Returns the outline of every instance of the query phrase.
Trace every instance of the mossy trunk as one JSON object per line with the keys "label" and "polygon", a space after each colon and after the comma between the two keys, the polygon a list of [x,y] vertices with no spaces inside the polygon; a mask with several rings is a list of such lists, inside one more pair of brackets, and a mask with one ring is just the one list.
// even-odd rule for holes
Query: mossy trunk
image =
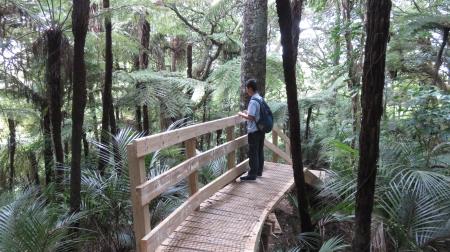
{"label": "mossy trunk", "polygon": [[52,136],[54,153],[56,158],[55,181],[59,190],[63,190],[62,185],[64,177],[64,172],[63,168],[64,162],[64,152],[61,133],[62,121],[63,119],[61,109],[62,108],[63,86],[61,80],[61,51],[62,31],[57,28],[53,29],[46,30],[47,46],[47,64],[46,69],[47,89],[50,113],[50,117]]}

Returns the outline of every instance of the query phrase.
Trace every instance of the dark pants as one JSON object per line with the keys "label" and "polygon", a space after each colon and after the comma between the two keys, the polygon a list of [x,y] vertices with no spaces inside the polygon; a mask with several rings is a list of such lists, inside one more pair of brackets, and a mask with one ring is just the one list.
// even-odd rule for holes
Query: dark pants
{"label": "dark pants", "polygon": [[248,135],[249,153],[248,151],[250,169],[248,173],[249,176],[254,176],[261,175],[263,171],[264,161],[264,153],[263,149],[264,145],[264,133],[260,131],[256,131],[258,132],[249,133]]}

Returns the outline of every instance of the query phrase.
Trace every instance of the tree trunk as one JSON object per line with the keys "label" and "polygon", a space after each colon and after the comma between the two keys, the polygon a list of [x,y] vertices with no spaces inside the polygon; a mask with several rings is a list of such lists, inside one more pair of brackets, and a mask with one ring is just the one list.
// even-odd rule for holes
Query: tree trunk
{"label": "tree trunk", "polygon": [[83,147],[84,153],[85,158],[88,158],[89,154],[89,143],[87,139],[86,134],[87,133],[83,132],[82,139],[83,143]]}
{"label": "tree trunk", "polygon": [[333,61],[333,65],[338,67],[340,58],[341,52],[340,31],[341,33],[341,12],[340,5],[339,1],[335,1],[336,9],[335,18],[335,22],[332,34],[333,46],[333,56],[332,54]]}
{"label": "tree trunk", "polygon": [[[139,55],[139,67],[141,70],[149,68],[148,67],[148,55],[150,35],[150,25],[146,19],[145,20],[145,16],[141,16],[139,24],[139,28],[140,46],[141,44]],[[143,130],[145,135],[149,135],[150,131],[150,125],[148,113],[148,109],[147,105],[143,105],[142,108]]]}
{"label": "tree trunk", "polygon": [[64,153],[66,160],[68,159],[69,155],[69,142],[68,140],[64,140]]}
{"label": "tree trunk", "polygon": [[8,120],[9,136],[8,146],[9,162],[9,189],[12,190],[14,185],[15,173],[15,162],[16,142],[16,124],[15,120],[8,116],[7,122]]}
{"label": "tree trunk", "polygon": [[47,65],[46,74],[48,98],[49,100],[50,116],[53,144],[56,160],[56,169],[55,178],[57,185],[60,190],[63,190],[62,185],[64,174],[63,166],[64,164],[64,153],[61,134],[62,116],[61,110],[62,106],[63,86],[61,82],[61,51],[62,31],[58,29],[50,29],[46,31],[47,44]]}
{"label": "tree trunk", "polygon": [[192,78],[193,74],[192,76],[192,43],[189,43],[187,46],[187,76],[188,78]]}
{"label": "tree trunk", "polygon": [[89,0],[73,0],[72,21],[72,30],[74,37],[73,71],[73,88],[72,117],[72,159],[71,166],[70,189],[70,206],[71,212],[78,212],[80,207],[81,199],[80,193],[81,187],[81,141],[83,133],[84,112],[86,103],[86,69],[84,57],[84,50],[89,18]]}
{"label": "tree trunk", "polygon": [[175,36],[171,41],[172,58],[171,63],[171,71],[174,72],[178,70],[178,68],[184,67],[184,61],[185,53],[186,53],[184,45],[185,45],[185,41],[182,37],[178,36]]}
{"label": "tree trunk", "polygon": [[143,130],[142,122],[141,111],[141,106],[136,106],[135,111],[136,122],[137,126],[137,130],[140,132],[144,131]]}
{"label": "tree trunk", "polygon": [[379,148],[380,122],[382,111],[383,90],[385,82],[385,67],[386,49],[389,33],[391,2],[390,0],[368,0],[367,9],[366,37],[364,63],[363,67],[362,92],[361,107],[362,105],[362,114],[361,129],[359,141],[359,164],[357,185],[354,234],[352,245],[353,252],[370,252],[371,220],[371,215],[373,207]]}
{"label": "tree trunk", "polygon": [[49,110],[47,105],[42,105],[41,108],[41,112],[43,120],[42,121],[42,126],[44,145],[44,157],[45,181],[46,185],[49,185],[52,181],[54,176],[52,164],[53,164],[53,153],[51,140],[51,136],[50,119]]}
{"label": "tree trunk", "polygon": [[295,47],[292,35],[293,21],[289,0],[278,0],[276,1],[281,37],[281,43],[283,47],[283,67],[286,86],[286,90],[288,106],[290,132],[291,152],[293,163],[294,178],[299,206],[298,210],[301,221],[301,232],[312,232],[313,228],[309,212],[309,203],[306,194],[306,187],[303,169],[303,163],[301,153],[300,121],[299,112],[299,107],[297,98],[296,69]]}
{"label": "tree trunk", "polygon": [[114,112],[115,112],[114,108],[115,108],[111,100],[111,103],[109,107],[109,115],[110,125],[111,133],[112,135],[116,135],[118,133],[118,129],[116,123],[116,118]]}
{"label": "tree trunk", "polygon": [[444,90],[446,90],[447,89],[444,83],[445,82],[438,82],[439,74],[439,70],[442,64],[442,58],[445,47],[449,38],[449,28],[443,28],[443,35],[442,42],[440,46],[436,60],[435,67],[435,71],[433,79],[433,85],[435,85],[435,87],[438,83],[442,83],[441,87],[440,88]]}
{"label": "tree trunk", "polygon": [[143,121],[143,128],[145,136],[150,134],[150,128],[149,113],[147,105],[143,105],[142,107]]}
{"label": "tree trunk", "polygon": [[[111,131],[110,130],[110,123],[115,124],[115,117],[110,118],[112,107],[112,71],[113,65],[112,42],[112,32],[111,17],[109,11],[110,4],[108,0],[103,0],[103,7],[107,13],[106,13],[104,21],[105,27],[105,76],[102,94],[102,122],[101,143],[106,146],[110,140],[107,132],[116,133]],[[101,174],[103,174],[106,165],[103,159],[99,158],[98,168]],[[105,150],[102,148],[100,148],[100,156],[105,156]]]}
{"label": "tree trunk", "polygon": [[97,142],[99,139],[99,134],[97,126],[96,106],[95,97],[93,91],[93,89],[92,87],[89,91],[88,98],[89,108],[92,115],[93,124],[94,138]]}
{"label": "tree trunk", "polygon": [[312,112],[312,110],[313,106],[310,106],[307,111],[306,127],[305,130],[305,142],[307,142],[309,138],[310,132],[310,123]]}
{"label": "tree trunk", "polygon": [[354,6],[354,0],[343,0],[342,5],[343,14],[345,27],[345,31],[344,35],[346,43],[346,53],[349,79],[348,86],[351,95],[352,109],[352,127],[353,137],[351,143],[351,147],[355,149],[356,137],[358,129],[359,120],[358,116],[359,88],[359,81],[357,75],[357,66],[355,63],[355,59],[354,50],[352,42],[352,33],[350,27],[352,21],[351,16]]}
{"label": "tree trunk", "polygon": [[[265,95],[266,60],[267,28],[267,19],[268,13],[267,0],[246,0],[244,8],[243,21],[242,47],[241,56],[241,69],[240,106],[240,110],[242,111],[247,109],[249,98],[246,92],[246,81],[253,78],[257,80],[259,92],[261,96]],[[241,148],[239,155],[239,161],[243,161],[246,157],[246,148]],[[243,135],[247,133],[244,124],[241,124],[240,129],[240,134]]]}
{"label": "tree trunk", "polygon": [[30,164],[30,179],[33,185],[39,186],[40,184],[39,176],[38,172],[39,168],[38,162],[36,157],[36,153],[32,151],[29,151],[28,153],[28,157]]}
{"label": "tree trunk", "polygon": [[245,88],[245,84],[247,80],[252,78],[257,80],[260,95],[264,96],[265,92],[266,59],[267,29],[267,0],[255,0],[253,1],[247,0],[244,9],[244,13],[242,43],[243,44],[241,56],[242,57],[241,64],[241,92],[240,109],[243,110],[247,109],[248,101],[249,102]]}

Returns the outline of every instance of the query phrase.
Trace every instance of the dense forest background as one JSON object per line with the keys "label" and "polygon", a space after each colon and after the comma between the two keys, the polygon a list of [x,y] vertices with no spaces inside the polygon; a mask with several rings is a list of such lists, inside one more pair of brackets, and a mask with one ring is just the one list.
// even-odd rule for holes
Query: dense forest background
{"label": "dense forest background", "polygon": [[[107,0],[75,1],[37,0],[0,0],[0,251],[128,251],[134,249],[126,145],[136,138],[197,123],[234,115],[246,106],[242,83],[250,76],[258,76],[260,87],[274,114],[276,125],[289,134],[290,127],[283,61],[281,36],[276,1],[207,0],[165,1]],[[379,141],[379,150],[372,218],[371,245],[372,251],[446,251],[450,246],[450,58],[449,42],[450,18],[448,0],[403,0],[392,2],[386,59]],[[295,239],[276,246],[277,251],[296,251],[321,247],[324,251],[349,250],[354,220],[361,132],[363,70],[367,25],[366,0],[292,0],[300,4],[299,15],[292,14],[300,21],[298,44],[292,52],[296,55],[295,77],[300,120],[301,154],[303,164],[313,169],[326,169],[329,178],[318,188],[308,188],[313,232],[294,231]],[[150,206],[153,227],[188,197],[186,183],[181,183],[154,200]],[[184,159],[184,147],[179,146],[157,151],[146,159],[148,177],[155,177]],[[205,185],[225,171],[226,161],[223,157],[200,170],[199,181]],[[196,144],[199,152],[225,142],[225,133],[219,131],[201,137]],[[302,208],[294,191],[288,198],[294,208]],[[247,27],[265,27],[249,33]],[[363,98],[370,100],[370,93]]]}

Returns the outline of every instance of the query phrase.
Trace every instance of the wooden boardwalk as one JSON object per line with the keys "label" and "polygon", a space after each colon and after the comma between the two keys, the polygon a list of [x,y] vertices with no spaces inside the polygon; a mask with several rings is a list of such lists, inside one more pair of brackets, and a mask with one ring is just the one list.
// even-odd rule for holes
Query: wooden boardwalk
{"label": "wooden boardwalk", "polygon": [[[248,170],[248,159],[238,164],[235,158],[237,150],[247,144],[247,136],[235,136],[236,126],[244,121],[239,116],[233,116],[144,137],[136,140],[127,146],[127,152],[130,180],[130,188],[133,207],[133,226],[136,242],[136,250],[140,252],[169,251],[254,251],[258,248],[260,236],[266,218],[275,205],[294,184],[293,174],[291,166],[277,163],[279,158],[283,159],[287,164],[292,164],[289,139],[281,130],[274,128],[272,132],[272,143],[266,139],[264,145],[273,152],[272,162],[266,162],[263,176],[255,181],[240,182],[237,178]],[[150,224],[150,217],[149,204],[160,195],[183,180],[188,182],[190,196],[186,201],[160,223],[153,228]],[[180,143],[184,143],[187,159],[156,177],[148,178],[145,157],[158,150],[172,146]],[[198,170],[212,161],[223,156],[227,156],[227,171],[217,178],[201,188],[198,187]],[[225,128],[227,142],[201,153],[197,153],[196,146],[196,137],[218,131]],[[313,185],[319,182],[320,178],[319,172],[305,170],[305,182]],[[279,137],[284,142],[284,150],[280,149],[278,142]]]}
{"label": "wooden boardwalk", "polygon": [[[232,252],[236,251],[253,251],[257,248],[261,231],[266,218],[278,201],[280,201],[287,191],[293,187],[294,183],[292,171],[292,167],[288,165],[266,162],[263,176],[255,181],[244,182],[236,181],[226,186],[200,205],[200,209],[192,213],[162,244],[156,251],[228,251]],[[314,178],[308,177],[308,182]]]}

